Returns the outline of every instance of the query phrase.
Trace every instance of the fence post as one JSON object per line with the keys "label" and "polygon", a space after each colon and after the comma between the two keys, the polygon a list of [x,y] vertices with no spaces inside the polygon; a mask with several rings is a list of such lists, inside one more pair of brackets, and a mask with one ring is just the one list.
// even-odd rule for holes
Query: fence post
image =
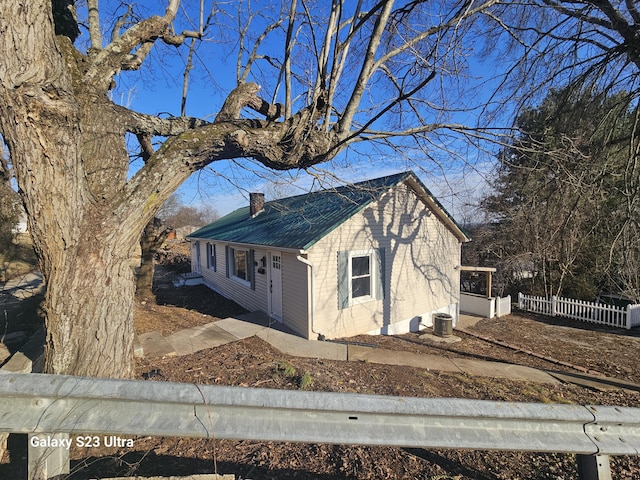
{"label": "fence post", "polygon": [[578,478],[581,480],[612,480],[610,469],[609,456],[607,455],[582,455],[577,455],[578,471]]}
{"label": "fence post", "polygon": [[523,310],[523,302],[524,304],[523,294],[520,292],[518,292],[518,308],[519,310]]}
{"label": "fence post", "polygon": [[556,316],[556,296],[552,296],[551,299],[551,316]]}
{"label": "fence post", "polygon": [[631,310],[630,305],[629,303],[626,307],[625,324],[625,328],[630,331],[632,323],[631,318]]}
{"label": "fence post", "polygon": [[[55,476],[65,475],[70,473],[70,456],[69,449],[66,445],[72,443],[68,433],[58,433],[54,434],[28,434],[28,480],[46,480]],[[38,440],[47,439],[53,441],[58,445],[64,446],[40,446]]]}

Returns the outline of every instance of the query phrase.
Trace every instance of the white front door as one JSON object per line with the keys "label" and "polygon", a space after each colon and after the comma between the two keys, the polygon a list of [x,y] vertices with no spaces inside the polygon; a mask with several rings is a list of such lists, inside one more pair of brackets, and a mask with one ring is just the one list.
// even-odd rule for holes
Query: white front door
{"label": "white front door", "polygon": [[282,321],[282,259],[281,252],[269,252],[269,314],[278,321]]}

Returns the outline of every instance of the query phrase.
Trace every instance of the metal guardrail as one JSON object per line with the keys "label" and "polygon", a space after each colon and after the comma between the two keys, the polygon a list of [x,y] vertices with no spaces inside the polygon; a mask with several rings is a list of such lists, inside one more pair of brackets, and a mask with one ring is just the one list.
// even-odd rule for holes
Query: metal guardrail
{"label": "metal guardrail", "polygon": [[197,385],[162,382],[102,379],[40,374],[0,374],[0,432],[37,434],[126,435],[172,436],[254,440],[412,447],[573,453],[585,455],[637,455],[640,451],[640,408],[566,405],[501,402],[461,399],[396,397],[342,393],[330,393]]}

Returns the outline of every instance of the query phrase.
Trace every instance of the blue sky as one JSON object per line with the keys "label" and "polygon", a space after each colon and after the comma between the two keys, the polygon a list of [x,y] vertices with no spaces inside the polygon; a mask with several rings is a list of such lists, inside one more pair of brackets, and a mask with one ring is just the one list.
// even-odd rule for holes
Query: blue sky
{"label": "blue sky", "polygon": [[[225,161],[212,164],[203,171],[193,175],[178,191],[183,201],[188,204],[209,204],[224,214],[247,203],[248,191],[265,191],[268,197],[294,195],[316,188],[382,176],[412,169],[458,221],[466,221],[473,211],[467,206],[489,189],[486,180],[493,166],[493,158],[452,137],[437,139],[448,153],[434,149],[428,153],[406,146],[402,148],[403,156],[389,149],[380,149],[359,144],[357,153],[351,151],[343,152],[330,162],[311,169],[311,176],[304,171],[284,172],[272,172],[249,160]],[[145,67],[139,72],[127,73],[118,78],[117,88],[113,93],[114,101],[146,113],[178,116],[180,112],[182,82],[188,47],[179,48],[155,47]],[[198,47],[189,79],[186,115],[213,119],[226,95],[236,85],[235,70],[235,56],[228,54],[235,48],[233,35],[224,38],[225,33],[216,30],[216,43],[205,39]],[[475,61],[469,64],[469,75],[475,83],[492,82],[493,72],[490,64]],[[454,121],[474,125],[477,121],[477,110],[472,109],[467,113],[457,115]],[[148,12],[162,13],[157,2],[146,3],[150,5]],[[273,44],[265,43],[265,49],[273,49]],[[477,91],[473,102],[479,105]],[[195,3],[187,2],[186,7]]]}

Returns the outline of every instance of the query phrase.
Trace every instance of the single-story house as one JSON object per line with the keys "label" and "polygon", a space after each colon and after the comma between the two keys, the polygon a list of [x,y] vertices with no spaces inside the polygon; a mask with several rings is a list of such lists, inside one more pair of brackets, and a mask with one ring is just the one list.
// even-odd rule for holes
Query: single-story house
{"label": "single-story house", "polygon": [[348,337],[359,334],[397,334],[432,326],[432,314],[439,313],[451,314],[455,326],[459,312],[461,243],[470,239],[412,171],[267,202],[262,194],[251,194],[249,204],[190,234],[192,271],[209,287],[252,311],[262,311],[307,339]]}

